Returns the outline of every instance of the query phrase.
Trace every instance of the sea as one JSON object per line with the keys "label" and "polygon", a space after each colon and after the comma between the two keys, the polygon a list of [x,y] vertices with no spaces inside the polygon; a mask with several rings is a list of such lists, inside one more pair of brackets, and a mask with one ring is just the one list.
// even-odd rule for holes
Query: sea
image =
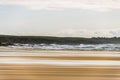
{"label": "sea", "polygon": [[[72,45],[68,44],[70,45],[66,44],[13,44],[15,45],[10,45],[5,47],[11,48],[15,48],[28,49],[36,49],[40,50],[38,49],[47,50],[86,50],[84,51],[89,50],[100,50],[103,51],[101,50],[115,51],[113,50],[117,51],[115,50],[119,51],[120,49],[120,44],[82,44]],[[2,46],[0,47],[4,47],[6,46]]]}

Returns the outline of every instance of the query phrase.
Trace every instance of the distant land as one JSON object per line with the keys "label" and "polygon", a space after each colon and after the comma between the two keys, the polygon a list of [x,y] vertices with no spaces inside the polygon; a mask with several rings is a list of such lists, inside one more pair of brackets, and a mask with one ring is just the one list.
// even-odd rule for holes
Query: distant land
{"label": "distant land", "polygon": [[0,35],[0,46],[14,45],[15,43],[24,44],[43,44],[41,43],[48,44],[72,44],[70,45],[74,44],[72,45],[77,44],[120,44],[120,37],[113,37],[109,38],[103,37],[95,37],[89,38],[75,37],[60,37],[46,36],[19,36],[5,35]]}

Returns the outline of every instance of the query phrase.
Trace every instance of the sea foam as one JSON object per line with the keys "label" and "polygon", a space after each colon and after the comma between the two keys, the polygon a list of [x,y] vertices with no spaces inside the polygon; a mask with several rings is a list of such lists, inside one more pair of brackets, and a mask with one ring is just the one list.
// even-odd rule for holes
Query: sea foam
{"label": "sea foam", "polygon": [[12,48],[17,48],[32,49],[41,49],[56,50],[120,50],[120,44],[85,44],[73,45],[61,44],[63,45],[57,44],[15,44],[11,46],[6,46]]}

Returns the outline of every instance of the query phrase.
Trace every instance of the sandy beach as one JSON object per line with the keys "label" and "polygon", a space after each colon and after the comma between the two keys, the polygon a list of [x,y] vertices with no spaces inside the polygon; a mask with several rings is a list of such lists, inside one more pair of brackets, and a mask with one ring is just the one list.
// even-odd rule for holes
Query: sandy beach
{"label": "sandy beach", "polygon": [[31,50],[13,49],[5,49],[1,48],[0,51],[0,80],[120,80],[120,52],[118,51],[85,51],[61,50]]}

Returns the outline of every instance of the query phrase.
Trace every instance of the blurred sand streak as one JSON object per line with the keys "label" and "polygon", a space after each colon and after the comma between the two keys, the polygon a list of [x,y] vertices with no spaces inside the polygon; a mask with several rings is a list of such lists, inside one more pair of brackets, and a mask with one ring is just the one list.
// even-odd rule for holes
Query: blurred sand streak
{"label": "blurred sand streak", "polygon": [[[64,65],[62,66],[58,65],[42,64],[24,64],[4,63],[0,62],[0,80],[120,80],[120,66],[110,65],[112,66],[102,65],[91,65],[73,66],[68,66]],[[81,60],[99,60],[118,61],[120,60],[120,56],[109,56],[109,54],[116,55],[120,55],[120,52],[112,51],[71,51],[63,50],[59,51],[55,50],[14,50],[4,50],[0,49],[0,59],[3,58],[9,58],[13,59],[16,58],[20,58],[36,60],[56,60],[54,61],[61,60],[74,60],[72,61]],[[107,56],[103,57],[105,56],[94,56],[94,54],[107,54]],[[77,54],[86,54],[89,56],[82,56]],[[59,54],[63,54],[64,55],[59,55]],[[37,54],[37,55],[33,55],[33,54]],[[42,54],[43,55],[38,55],[40,54]],[[75,54],[72,56],[70,55]],[[12,54],[13,53],[15,54]],[[20,55],[21,54],[23,55]],[[89,54],[91,55],[88,55]]]}

